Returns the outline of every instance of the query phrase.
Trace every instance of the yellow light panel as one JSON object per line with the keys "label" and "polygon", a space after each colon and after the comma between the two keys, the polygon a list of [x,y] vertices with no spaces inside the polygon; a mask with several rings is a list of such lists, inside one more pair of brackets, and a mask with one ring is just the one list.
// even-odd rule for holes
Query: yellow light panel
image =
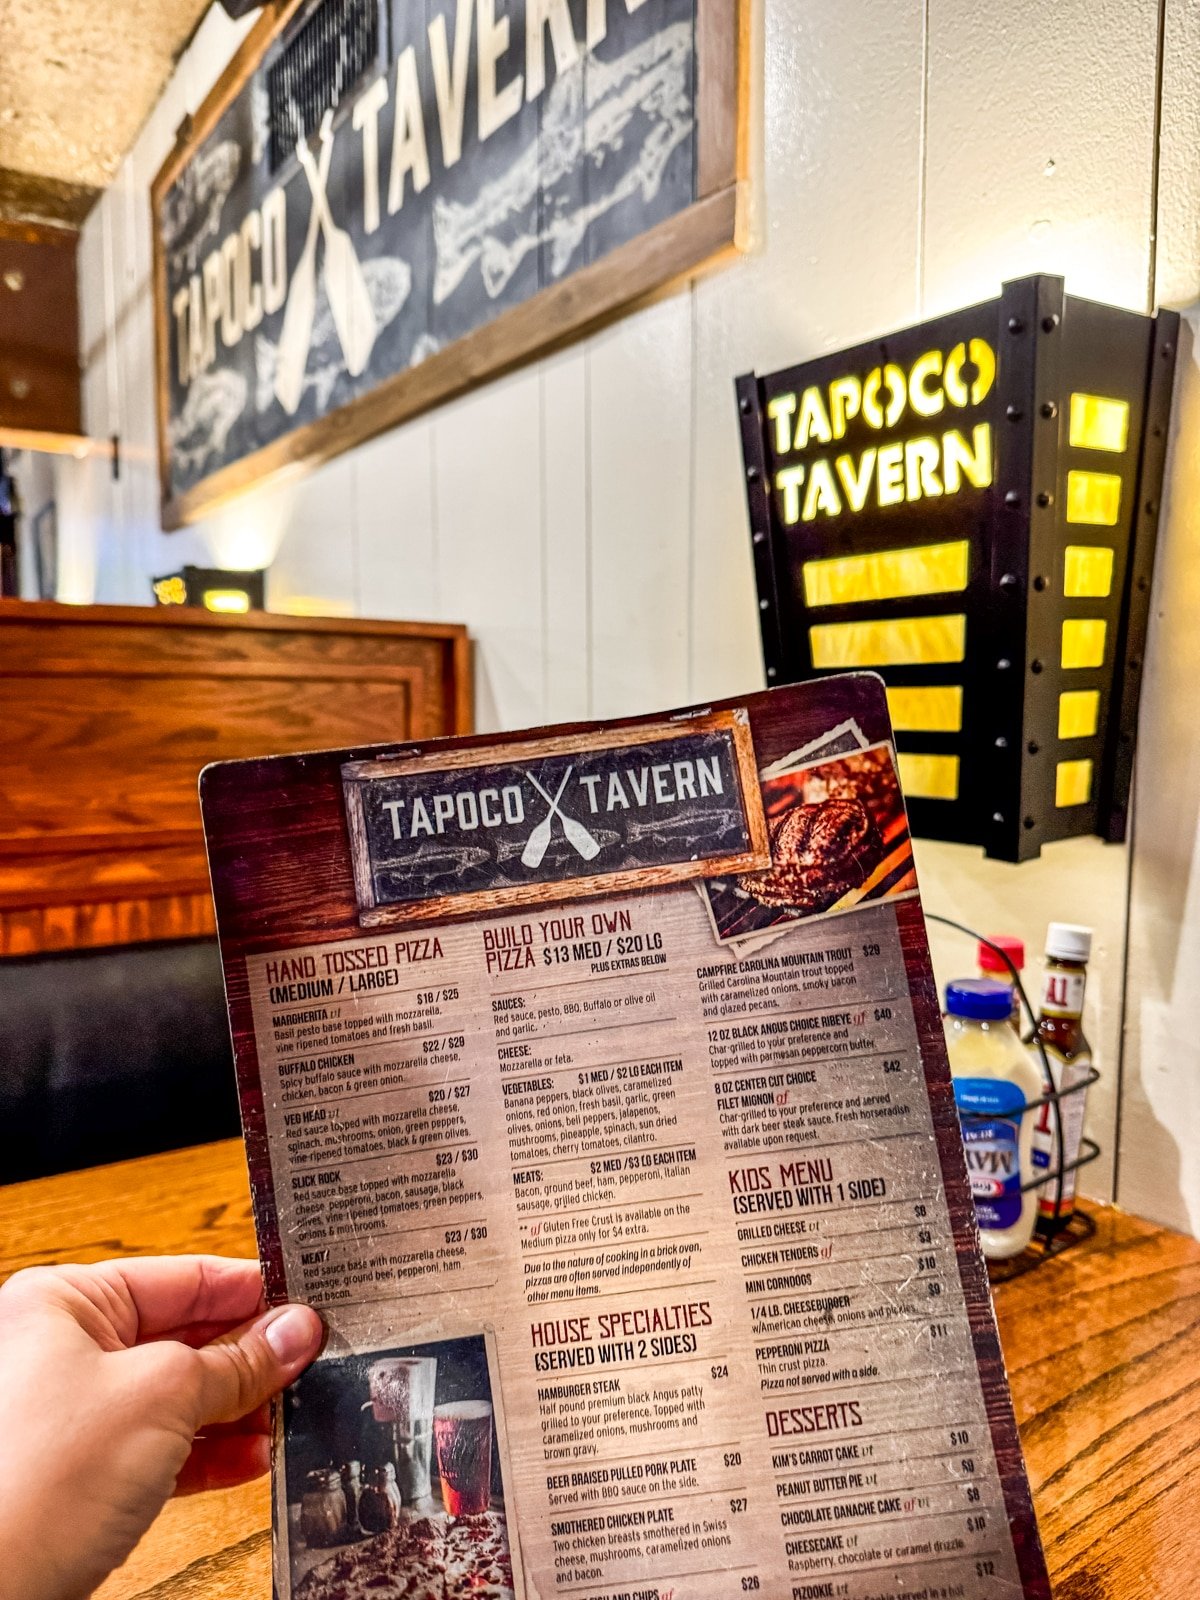
{"label": "yellow light panel", "polygon": [[1130,409],[1128,403],[1117,399],[1084,393],[1072,393],[1070,401],[1069,442],[1072,447],[1102,450],[1112,452],[1123,452],[1127,445]]}
{"label": "yellow light panel", "polygon": [[1068,598],[1105,598],[1111,593],[1114,561],[1114,553],[1111,548],[1099,546],[1067,545],[1065,554],[1064,596]]}
{"label": "yellow light panel", "polygon": [[1121,479],[1118,475],[1079,470],[1073,470],[1068,473],[1066,519],[1068,523],[1113,526],[1118,521],[1121,491]]}
{"label": "yellow light panel", "polygon": [[916,687],[888,687],[887,692],[889,710],[894,728],[901,731],[959,732],[962,727],[963,689],[956,685],[936,685]]}
{"label": "yellow light panel", "polygon": [[272,600],[272,611],[302,617],[352,617],[357,614],[353,602],[334,599],[296,595],[280,601]]}
{"label": "yellow light panel", "polygon": [[1107,625],[1103,619],[1068,619],[1062,623],[1061,664],[1064,669],[1096,668],[1103,665],[1104,659]]}
{"label": "yellow light panel", "polygon": [[962,541],[863,555],[805,562],[803,570],[806,603],[811,607],[874,601],[966,590],[968,578],[969,542]]}
{"label": "yellow light panel", "polygon": [[177,575],[157,581],[153,586],[154,592],[160,604],[166,605],[185,604],[186,600],[186,589],[183,579]]}
{"label": "yellow light panel", "polygon": [[1059,695],[1058,736],[1059,740],[1093,736],[1097,732],[1100,700],[1099,691],[1094,690],[1065,691]]}
{"label": "yellow light panel", "polygon": [[906,752],[897,752],[897,760],[901,785],[908,799],[957,800],[959,791],[959,757],[952,755],[940,755]]}
{"label": "yellow light panel", "polygon": [[248,593],[238,590],[204,590],[202,598],[204,607],[211,611],[223,613],[247,613],[251,607]]}
{"label": "yellow light panel", "polygon": [[839,669],[868,666],[913,665],[960,662],[964,659],[966,623],[965,615],[943,615],[885,621],[879,620],[850,623],[817,625],[810,628],[810,647],[814,667]]}
{"label": "yellow light panel", "polygon": [[1091,799],[1093,763],[1089,758],[1058,763],[1056,769],[1056,809],[1085,804]]}

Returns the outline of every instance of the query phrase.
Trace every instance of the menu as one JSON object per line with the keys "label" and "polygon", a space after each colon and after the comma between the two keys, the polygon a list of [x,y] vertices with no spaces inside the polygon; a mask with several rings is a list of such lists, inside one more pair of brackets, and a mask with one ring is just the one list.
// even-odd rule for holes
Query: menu
{"label": "menu", "polygon": [[328,1323],[327,1348],[278,1407],[274,1461],[275,1587],[280,1600],[485,1596],[498,1600],[708,1600],[757,1593],[775,1600],[939,1600],[1050,1595],[973,1219],[882,681],[858,673],[652,718],[214,765],[201,788],[260,1248],[269,1297],[308,1300]]}

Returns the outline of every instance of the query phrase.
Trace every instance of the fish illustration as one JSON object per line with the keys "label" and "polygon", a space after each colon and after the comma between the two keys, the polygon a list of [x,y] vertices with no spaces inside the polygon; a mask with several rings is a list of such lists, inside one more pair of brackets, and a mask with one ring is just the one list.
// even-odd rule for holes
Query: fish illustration
{"label": "fish illustration", "polygon": [[405,857],[405,867],[417,870],[425,878],[459,878],[491,858],[491,852],[484,847],[467,847],[459,848],[425,842]]}
{"label": "fish illustration", "polygon": [[438,353],[442,346],[441,340],[429,332],[424,332],[417,337],[410,358],[409,366],[416,366]]}
{"label": "fish illustration", "polygon": [[[501,838],[496,845],[496,858],[500,865],[515,857],[522,856],[526,843],[525,839],[509,840]],[[619,841],[620,836],[616,831],[590,827],[589,831],[601,850]],[[565,843],[561,835],[556,833],[551,840],[551,848]]]}
{"label": "fish illustration", "polygon": [[195,272],[205,240],[218,236],[222,210],[240,172],[241,152],[236,140],[223,140],[201,149],[166,195],[160,225],[162,242],[170,258],[173,272],[181,271],[185,261],[187,272]]}
{"label": "fish illustration", "polygon": [[[315,390],[319,408],[323,410],[327,406],[335,384],[345,371],[345,364],[322,274],[314,316],[312,338],[304,382],[304,391]],[[412,272],[407,262],[399,258],[380,257],[363,262],[363,272],[379,331],[391,323],[403,307],[411,290]],[[274,383],[277,360],[277,343],[259,335],[255,341],[255,406],[260,414],[275,402]]]}
{"label": "fish illustration", "polygon": [[[487,295],[499,295],[531,251],[548,244],[552,274],[561,276],[595,220],[638,191],[647,202],[657,194],[670,154],[693,130],[693,116],[687,87],[693,52],[692,25],[680,21],[609,63],[591,57],[557,79],[547,96],[541,135],[502,176],[483,186],[472,202],[434,200],[433,220],[437,261],[433,301],[442,305],[478,260]],[[605,190],[581,205],[569,185],[554,197],[554,187],[576,173],[585,155],[591,166],[587,187],[593,192],[607,179]],[[629,159],[638,116],[649,126]]]}
{"label": "fish illustration", "polygon": [[211,456],[221,457],[231,430],[246,409],[248,382],[243,375],[228,368],[218,367],[196,377],[190,386],[183,409],[170,420],[169,429],[173,463],[179,472],[185,475],[201,472]]}
{"label": "fish illustration", "polygon": [[[663,841],[680,837],[702,837],[711,830],[713,821],[711,813],[678,812],[666,817],[652,817],[646,820],[631,819],[627,825],[628,836],[634,840],[646,837],[652,837]],[[737,827],[736,823],[731,820],[721,831],[722,835]]]}

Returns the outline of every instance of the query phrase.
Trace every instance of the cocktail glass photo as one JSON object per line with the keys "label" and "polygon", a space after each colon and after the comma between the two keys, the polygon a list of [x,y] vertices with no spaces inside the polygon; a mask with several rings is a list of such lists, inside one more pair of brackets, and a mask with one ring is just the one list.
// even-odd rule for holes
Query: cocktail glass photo
{"label": "cocktail glass photo", "polygon": [[488,1510],[491,1496],[493,1408],[486,1400],[462,1400],[437,1406],[433,1413],[434,1444],[444,1506],[448,1515],[455,1518],[478,1515]]}
{"label": "cocktail glass photo", "polygon": [[375,1421],[390,1429],[397,1484],[403,1501],[411,1505],[431,1495],[431,1447],[437,1362],[433,1357],[401,1356],[377,1360],[368,1369],[369,1400],[363,1407],[370,1406]]}

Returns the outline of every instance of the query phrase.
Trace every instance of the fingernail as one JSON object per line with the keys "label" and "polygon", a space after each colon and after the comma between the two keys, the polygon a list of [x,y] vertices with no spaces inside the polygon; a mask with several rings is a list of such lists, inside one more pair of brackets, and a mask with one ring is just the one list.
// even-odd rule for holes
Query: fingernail
{"label": "fingernail", "polygon": [[282,1365],[289,1365],[312,1354],[316,1343],[315,1314],[307,1308],[296,1305],[282,1307],[267,1323],[264,1330],[266,1340]]}

